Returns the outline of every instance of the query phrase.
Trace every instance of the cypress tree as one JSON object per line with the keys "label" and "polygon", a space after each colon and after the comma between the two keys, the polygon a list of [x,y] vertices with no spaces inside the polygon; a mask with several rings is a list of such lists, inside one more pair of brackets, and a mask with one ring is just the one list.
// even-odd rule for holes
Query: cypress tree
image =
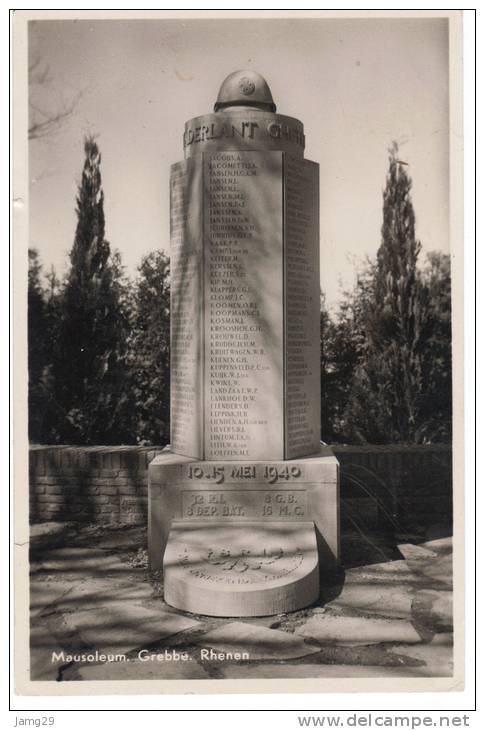
{"label": "cypress tree", "polygon": [[426,314],[424,294],[417,269],[417,261],[421,246],[415,235],[415,218],[411,195],[412,183],[403,163],[398,159],[398,146],[394,143],[389,151],[389,166],[383,198],[383,221],[372,290],[362,317],[364,337],[361,359],[354,375],[352,390],[346,412],[347,430],[359,441],[379,443],[412,443],[420,440],[420,415],[423,393],[423,363],[424,325]]}
{"label": "cypress tree", "polygon": [[62,440],[73,443],[122,443],[129,438],[129,391],[125,378],[125,352],[128,322],[127,313],[123,304],[123,287],[120,257],[111,255],[110,246],[105,236],[104,197],[100,173],[101,155],[93,137],[87,137],[84,144],[85,158],[81,182],[78,189],[76,213],[78,218],[74,242],[70,254],[70,267],[62,297],[62,317],[54,366],[57,402],[63,414],[61,433]]}

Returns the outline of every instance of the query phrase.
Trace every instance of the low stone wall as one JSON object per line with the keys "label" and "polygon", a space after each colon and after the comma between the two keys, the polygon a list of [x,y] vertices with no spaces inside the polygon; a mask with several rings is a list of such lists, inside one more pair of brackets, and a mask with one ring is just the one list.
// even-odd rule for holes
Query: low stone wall
{"label": "low stone wall", "polygon": [[[362,527],[371,525],[403,531],[433,523],[452,525],[452,469],[451,446],[335,446],[334,451],[341,468],[342,525],[351,524]],[[117,524],[145,523],[147,519],[147,465],[163,449],[155,447],[117,447],[31,446],[30,451],[30,514],[32,522],[55,521],[111,522]]]}

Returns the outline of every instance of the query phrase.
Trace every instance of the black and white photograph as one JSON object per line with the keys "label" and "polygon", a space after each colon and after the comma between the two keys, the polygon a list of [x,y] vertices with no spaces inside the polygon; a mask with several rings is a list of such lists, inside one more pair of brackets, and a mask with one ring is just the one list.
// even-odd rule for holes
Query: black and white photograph
{"label": "black and white photograph", "polygon": [[455,76],[460,67],[461,17],[459,10],[269,14],[80,11],[18,12],[14,19],[15,93],[26,110],[13,134],[19,160],[14,279],[26,338],[16,426],[16,526],[25,571],[15,580],[27,626],[18,641],[16,683],[26,695],[250,692],[248,679],[263,692],[452,692],[464,687],[461,304],[462,270],[460,98]]}

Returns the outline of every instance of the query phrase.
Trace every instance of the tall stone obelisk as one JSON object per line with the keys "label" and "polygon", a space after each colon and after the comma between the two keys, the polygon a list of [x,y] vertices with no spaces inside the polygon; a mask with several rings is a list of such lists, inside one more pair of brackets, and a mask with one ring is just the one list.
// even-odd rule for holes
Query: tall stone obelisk
{"label": "tall stone obelisk", "polygon": [[182,609],[217,615],[256,615],[297,609],[312,602],[318,594],[318,564],[328,569],[338,561],[338,464],[330,451],[320,448],[319,249],[319,218],[318,164],[304,159],[305,137],[301,121],[278,114],[266,81],[254,71],[237,71],[224,80],[212,114],[189,120],[183,135],[185,159],[171,168],[171,448],[150,464],[149,542],[151,566],[164,568],[166,601]]}

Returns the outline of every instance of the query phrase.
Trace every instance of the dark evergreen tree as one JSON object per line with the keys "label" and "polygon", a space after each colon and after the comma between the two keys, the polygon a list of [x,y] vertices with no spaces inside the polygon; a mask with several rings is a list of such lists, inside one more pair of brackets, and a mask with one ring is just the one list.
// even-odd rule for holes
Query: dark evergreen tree
{"label": "dark evergreen tree", "polygon": [[321,335],[322,407],[321,411],[322,439],[326,442],[344,442],[349,440],[348,428],[346,428],[345,413],[349,400],[354,373],[361,358],[366,339],[363,325],[365,314],[373,288],[375,266],[368,258],[358,269],[354,288],[344,291],[337,313],[331,317],[326,309],[323,297],[321,307]]}
{"label": "dark evergreen tree", "polygon": [[421,440],[423,379],[423,349],[425,341],[425,325],[426,311],[425,294],[418,275],[417,263],[420,247],[415,235],[415,219],[411,196],[411,180],[398,156],[398,147],[394,143],[390,150],[388,175],[383,197],[383,219],[381,244],[378,253],[371,294],[364,307],[362,326],[364,340],[360,362],[356,369],[345,417],[347,431],[355,440],[377,443],[412,443]]}
{"label": "dark evergreen tree", "polygon": [[320,299],[320,373],[321,395],[321,439],[327,442],[332,441],[334,417],[330,392],[329,380],[332,364],[332,346],[333,324],[329,313],[326,307],[324,295],[321,292]]}
{"label": "dark evergreen tree", "polygon": [[[53,267],[47,276],[43,277],[41,264],[38,253],[35,249],[29,249],[28,298],[28,359],[29,381],[29,439],[34,442],[45,443],[56,441],[59,415],[55,398],[52,371],[53,351],[59,323],[59,283]],[[41,279],[46,278],[46,285]]]}
{"label": "dark evergreen tree", "polygon": [[162,251],[156,251],[144,257],[138,269],[139,275],[134,288],[132,335],[130,339],[130,365],[135,406],[136,424],[136,439],[138,443],[161,445],[168,443],[170,432],[170,260]]}
{"label": "dark evergreen tree", "polygon": [[41,280],[42,265],[41,265],[37,249],[28,249],[28,325],[29,347],[28,355],[29,375],[33,381],[39,380],[40,374],[44,366],[45,358],[45,323],[46,317],[44,295]]}
{"label": "dark evergreen tree", "polygon": [[422,438],[434,442],[441,441],[450,442],[452,433],[452,364],[451,297],[451,281],[450,256],[439,252],[433,252],[427,255],[426,265],[420,275],[426,303],[426,313],[424,334],[425,338],[422,367],[423,381],[423,392],[421,406]]}
{"label": "dark evergreen tree", "polygon": [[345,336],[350,334],[350,330],[344,330],[339,320],[332,318],[325,305],[325,298],[321,296],[320,325],[321,386],[321,439],[327,443],[338,442],[341,437],[343,407],[347,400],[349,385],[355,358],[355,353],[351,337]]}
{"label": "dark evergreen tree", "polygon": [[100,170],[101,156],[94,138],[85,138],[85,161],[77,198],[77,225],[74,243],[70,255],[70,268],[62,295],[62,317],[54,361],[54,376],[57,403],[62,413],[60,437],[64,442],[94,444],[106,444],[123,443],[130,439],[131,396],[126,380],[126,345],[128,330],[128,315],[125,304],[124,285],[119,256],[110,254],[110,246],[105,236],[104,201]]}
{"label": "dark evergreen tree", "polygon": [[42,438],[43,407],[44,403],[43,375],[47,362],[46,352],[47,332],[48,328],[46,306],[44,298],[44,293],[41,282],[41,273],[42,269],[37,250],[29,248],[28,255],[29,259],[28,282],[28,360],[29,382],[29,438],[33,441],[41,442]]}

